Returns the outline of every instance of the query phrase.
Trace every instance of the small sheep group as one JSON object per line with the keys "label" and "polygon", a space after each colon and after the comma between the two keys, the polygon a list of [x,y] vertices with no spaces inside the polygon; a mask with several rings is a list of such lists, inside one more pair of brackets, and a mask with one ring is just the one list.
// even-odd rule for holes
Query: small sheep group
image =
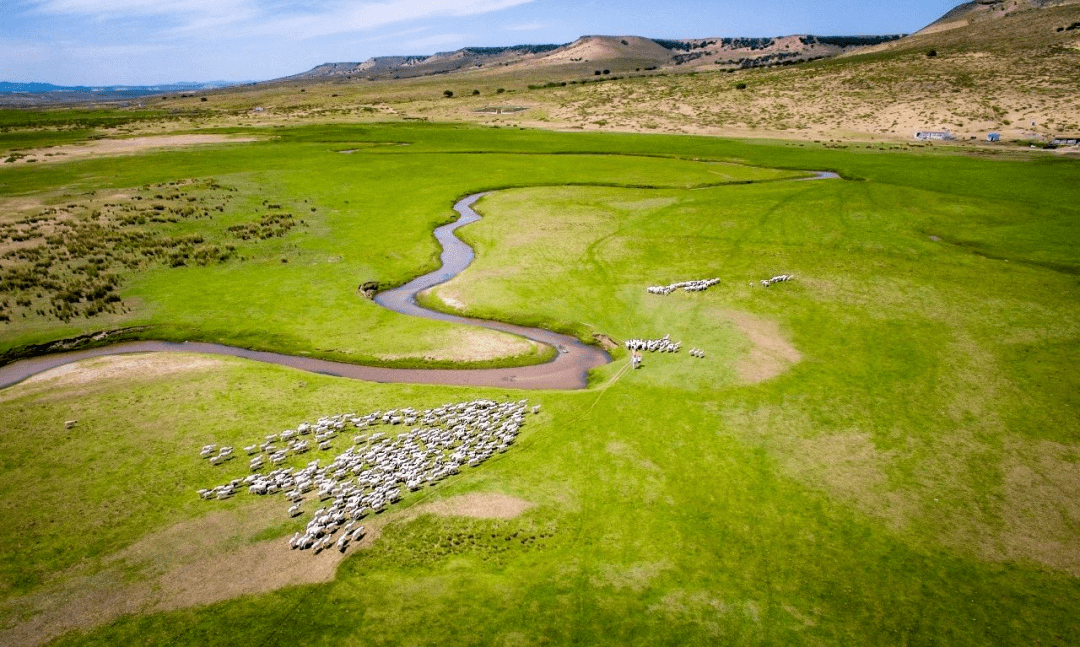
{"label": "small sheep group", "polygon": [[718,277],[713,279],[709,279],[686,281],[674,283],[666,286],[653,286],[647,288],[647,292],[654,294],[667,295],[681,288],[687,292],[703,291],[714,285],[721,283]]}
{"label": "small sheep group", "polygon": [[681,342],[670,342],[670,335],[666,335],[659,339],[631,339],[626,341],[625,345],[627,349],[632,351],[665,352],[677,353],[681,347]]}
{"label": "small sheep group", "polygon": [[233,447],[225,446],[217,450],[216,445],[212,444],[203,446],[200,452],[200,457],[207,459],[214,465],[219,465],[224,462],[233,458]]}
{"label": "small sheep group", "polygon": [[764,280],[759,281],[763,287],[769,287],[772,283],[785,282],[793,279],[795,277],[793,275],[783,274]]}

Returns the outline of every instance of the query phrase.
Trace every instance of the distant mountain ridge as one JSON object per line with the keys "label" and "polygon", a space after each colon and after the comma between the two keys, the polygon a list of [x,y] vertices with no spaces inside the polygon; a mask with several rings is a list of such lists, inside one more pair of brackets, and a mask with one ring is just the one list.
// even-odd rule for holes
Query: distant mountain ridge
{"label": "distant mountain ridge", "polygon": [[0,81],[0,94],[21,93],[47,93],[51,92],[66,93],[78,92],[120,94],[131,96],[148,95],[166,92],[177,92],[215,89],[243,84],[223,81],[199,82],[183,82],[153,85],[69,86],[61,86],[48,83],[32,82],[24,83]]}
{"label": "distant mountain ridge", "polygon": [[833,56],[860,48],[896,41],[905,35],[821,36],[804,34],[778,37],[756,38],[723,37],[688,39],[657,39],[634,36],[609,36],[589,35],[567,44],[518,45],[505,47],[470,47],[428,55],[380,56],[361,62],[343,62],[325,63],[302,73],[278,79],[273,82],[368,79],[398,79],[422,77],[483,68],[576,68],[583,73],[594,72],[589,67],[599,67],[611,73],[676,66],[701,67],[742,68],[789,64]]}

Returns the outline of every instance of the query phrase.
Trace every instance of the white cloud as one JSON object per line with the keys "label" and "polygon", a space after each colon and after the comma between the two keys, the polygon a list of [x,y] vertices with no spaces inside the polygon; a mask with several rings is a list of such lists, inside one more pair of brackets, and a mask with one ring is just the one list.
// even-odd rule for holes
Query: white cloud
{"label": "white cloud", "polygon": [[529,3],[535,0],[429,0],[425,2],[414,0],[368,0],[361,2],[336,0],[314,3],[297,3],[280,0],[24,0],[22,4],[37,14],[77,16],[97,21],[159,17],[169,17],[175,20],[168,33],[182,35],[229,26],[238,35],[282,36],[302,39],[375,29],[386,25],[424,19],[462,17],[487,13]]}
{"label": "white cloud", "polygon": [[0,71],[11,77],[51,80],[79,80],[82,84],[160,82],[182,78],[265,78],[288,71],[289,65],[315,56],[337,61],[345,44],[361,58],[404,48],[410,53],[422,53],[462,42],[456,20],[528,4],[537,0],[0,0],[15,18],[13,38],[0,38]]}
{"label": "white cloud", "polygon": [[392,24],[425,19],[459,17],[488,13],[528,3],[534,0],[432,0],[421,4],[413,0],[389,0],[384,2],[357,4],[347,4],[335,3],[317,13],[309,13],[271,19],[249,27],[248,33],[305,39],[372,30]]}
{"label": "white cloud", "polygon": [[249,9],[254,5],[250,0],[27,0],[26,4],[39,13],[77,15],[98,19],[175,15],[224,14]]}

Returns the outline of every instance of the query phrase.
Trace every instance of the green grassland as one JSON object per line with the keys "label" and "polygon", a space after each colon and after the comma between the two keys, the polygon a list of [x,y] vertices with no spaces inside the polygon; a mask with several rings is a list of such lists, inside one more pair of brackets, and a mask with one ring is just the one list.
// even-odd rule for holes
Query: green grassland
{"label": "green grassland", "polygon": [[[488,138],[438,131],[420,146],[391,146],[370,136],[411,144],[412,129],[314,129],[284,134],[281,140],[197,152],[185,151],[5,170],[0,196],[43,196],[47,203],[19,219],[8,219],[7,239],[20,245],[5,256],[4,272],[35,275],[35,265],[54,275],[47,281],[7,281],[12,296],[1,304],[10,323],[0,328],[0,349],[18,353],[21,346],[103,329],[150,326],[144,336],[171,339],[199,339],[393,365],[460,363],[470,358],[439,355],[455,334],[451,326],[395,316],[358,296],[357,287],[368,280],[390,287],[436,265],[438,253],[430,230],[453,217],[452,199],[476,191],[510,186],[578,183],[641,186],[694,186],[790,177],[794,174],[723,163],[704,163],[659,157],[543,156],[522,154],[528,139],[500,154],[473,154],[468,147],[486,148]],[[62,217],[85,226],[69,228],[73,242],[57,243],[47,235]],[[240,237],[268,219],[285,214],[291,227],[269,226],[265,236]],[[45,234],[27,230],[26,220],[36,217]],[[536,353],[527,345],[520,360],[530,361]],[[136,235],[146,254],[131,252]],[[197,186],[172,187],[169,183],[193,180]],[[350,155],[338,152],[355,145],[361,147]],[[109,208],[144,205],[111,213]],[[11,238],[18,229],[28,241]],[[211,196],[206,184],[218,187]]]}
{"label": "green grassland", "polygon": [[[454,327],[387,314],[354,293],[361,280],[397,284],[430,267],[437,252],[429,228],[450,218],[453,200],[474,191],[504,188],[477,203],[484,220],[460,231],[478,252],[474,266],[427,297],[433,303],[461,303],[471,314],[630,338],[669,335],[685,344],[680,355],[646,355],[643,369],[627,372],[625,352],[594,373],[590,390],[526,394],[543,407],[508,453],[404,500],[400,508],[471,492],[504,492],[536,505],[512,520],[421,516],[390,521],[375,544],[346,558],[333,580],[172,611],[144,610],[61,636],[56,644],[324,645],[523,644],[949,645],[1080,644],[1080,499],[1077,353],[1080,315],[1080,167],[1070,159],[992,159],[927,151],[830,150],[823,147],[682,137],[553,133],[444,125],[276,128],[277,138],[251,144],[0,170],[0,197],[59,205],[145,191],[152,200],[162,182],[213,180],[228,191],[199,188],[214,217],[137,225],[157,237],[200,233],[208,244],[235,245],[235,255],[207,265],[154,262],[116,272],[124,309],[65,321],[31,313],[2,328],[4,348],[111,327],[149,325],[155,333],[368,359],[399,355],[418,363],[455,343]],[[193,491],[246,473],[238,460],[215,469],[196,457],[201,444],[239,445],[326,414],[439,404],[477,397],[520,399],[520,391],[357,383],[232,359],[216,359],[189,369],[22,384],[0,393],[0,633],[108,571],[127,583],[155,585],[154,564],[114,558],[146,536],[217,513],[257,515],[258,504],[243,496],[224,502],[200,502]],[[264,199],[304,221],[280,235],[244,241],[227,230],[269,214]],[[305,518],[287,523],[282,505],[247,537],[222,539],[213,549],[292,535]],[[723,283],[703,293],[647,294],[648,286],[718,276]],[[838,171],[844,180],[788,181],[798,169]],[[750,282],[789,272],[796,281],[762,288]],[[684,353],[692,345],[706,350],[705,360]]]}

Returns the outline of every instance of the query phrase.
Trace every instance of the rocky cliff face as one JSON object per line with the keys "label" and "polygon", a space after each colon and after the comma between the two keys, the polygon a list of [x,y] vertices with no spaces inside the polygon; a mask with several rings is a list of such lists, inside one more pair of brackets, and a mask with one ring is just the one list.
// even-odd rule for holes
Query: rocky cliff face
{"label": "rocky cliff face", "polygon": [[861,48],[899,39],[901,35],[883,36],[830,36],[796,35],[762,38],[653,39],[634,36],[606,36],[590,35],[564,45],[522,45],[510,47],[471,47],[431,55],[375,57],[363,62],[325,63],[303,73],[280,80],[395,79],[437,75],[482,68],[547,69],[586,73],[606,70],[610,73],[681,67],[687,69],[706,67],[725,69],[773,66],[829,57]]}

